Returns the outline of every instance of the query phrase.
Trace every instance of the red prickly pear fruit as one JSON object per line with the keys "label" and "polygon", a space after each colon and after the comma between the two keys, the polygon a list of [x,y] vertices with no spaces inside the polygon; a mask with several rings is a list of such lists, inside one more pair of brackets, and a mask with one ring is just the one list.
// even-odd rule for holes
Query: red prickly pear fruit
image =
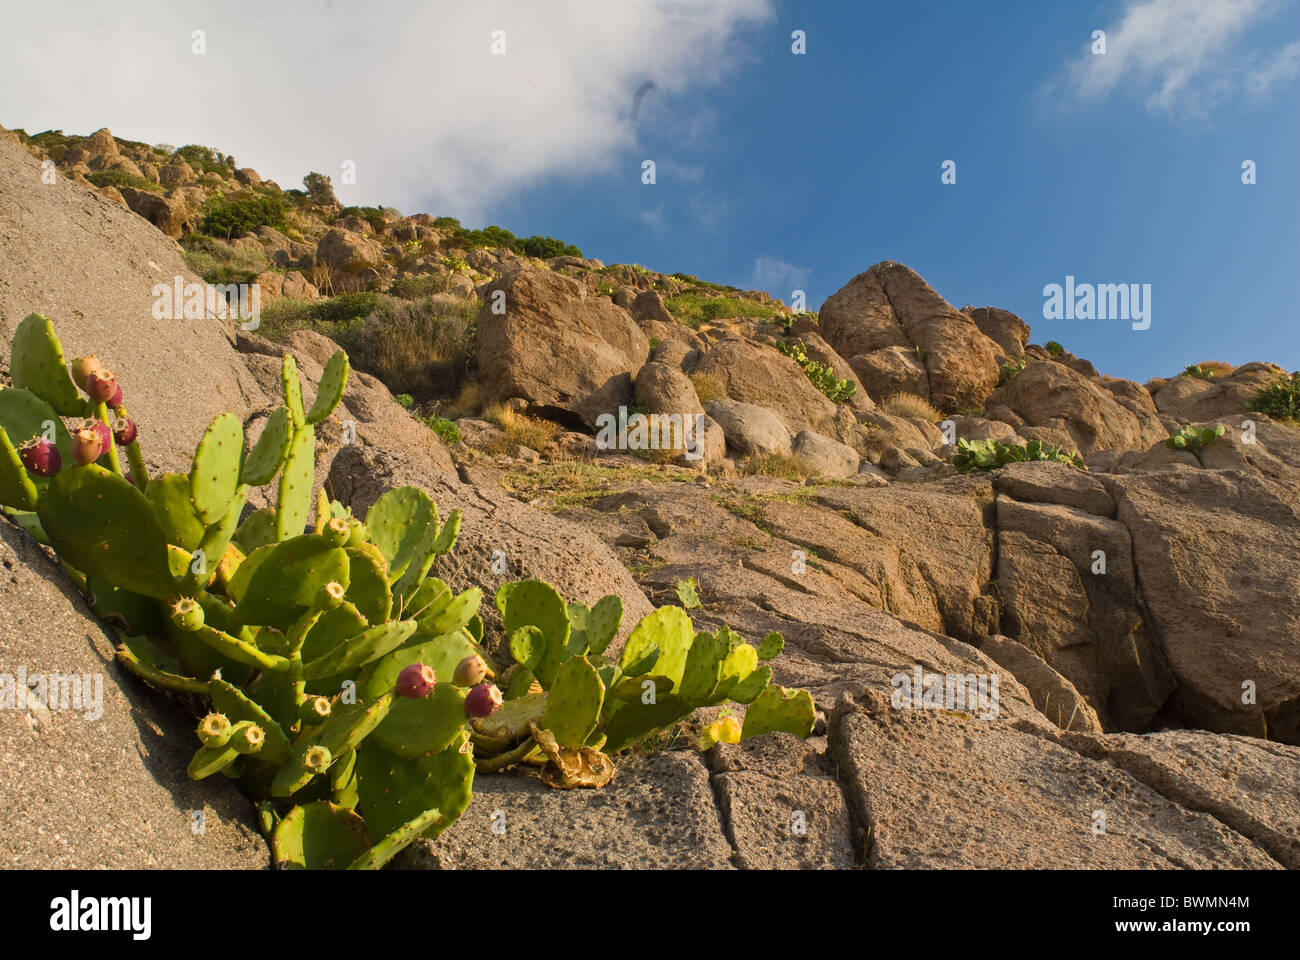
{"label": "red prickly pear fruit", "polygon": [[91,419],[79,421],[76,429],[70,434],[72,455],[77,464],[83,466],[95,462],[103,454],[105,445],[104,437],[97,427],[99,421]]}
{"label": "red prickly pear fruit", "polygon": [[487,675],[487,665],[481,656],[474,654],[464,658],[456,667],[453,677],[453,682],[456,686],[465,687],[474,687],[481,683]]}
{"label": "red prickly pear fruit", "polygon": [[341,547],[348,543],[351,533],[351,529],[347,519],[339,517],[333,517],[325,525],[322,532],[332,546]]}
{"label": "red prickly pear fruit", "polygon": [[427,697],[434,687],[436,680],[436,674],[432,667],[419,663],[409,665],[400,672],[396,682],[396,692],[403,697],[415,699]]}
{"label": "red prickly pear fruit", "polygon": [[56,446],[48,440],[38,437],[34,437],[22,444],[19,452],[20,458],[27,469],[33,474],[43,477],[49,477],[57,473],[61,466],[61,456]]}
{"label": "red prickly pear fruit", "polygon": [[99,436],[101,441],[101,447],[100,456],[105,455],[113,444],[113,435],[111,430],[105,422],[92,418],[93,428]]}
{"label": "red prickly pear fruit", "polygon": [[91,400],[97,403],[106,403],[112,399],[117,389],[117,382],[114,374],[110,371],[102,370],[92,371],[88,374],[86,381],[86,391]]}
{"label": "red prickly pear fruit", "polygon": [[465,711],[470,717],[479,718],[490,716],[500,707],[503,701],[502,695],[496,686],[490,683],[484,683],[472,688],[466,696],[465,705]]}
{"label": "red prickly pear fruit", "polygon": [[71,372],[75,383],[83,389],[87,389],[88,380],[90,373],[102,372],[104,368],[96,356],[92,355],[87,357],[79,357],[74,359],[71,365]]}
{"label": "red prickly pear fruit", "polygon": [[116,443],[120,446],[128,446],[135,441],[138,433],[137,428],[133,421],[128,418],[120,418],[114,423],[113,436]]}
{"label": "red prickly pear fruit", "polygon": [[123,402],[122,393],[120,382],[115,387],[114,393],[107,403],[109,407],[116,409],[121,407]]}
{"label": "red prickly pear fruit", "polygon": [[189,632],[194,632],[202,628],[204,624],[204,611],[191,597],[179,597],[171,606],[170,614],[173,624],[182,631]]}

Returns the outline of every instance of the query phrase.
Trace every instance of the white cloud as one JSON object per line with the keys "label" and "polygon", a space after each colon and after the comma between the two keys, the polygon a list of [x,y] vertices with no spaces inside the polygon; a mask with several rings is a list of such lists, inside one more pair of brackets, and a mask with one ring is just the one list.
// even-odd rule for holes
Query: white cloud
{"label": "white cloud", "polygon": [[1264,54],[1265,66],[1256,66],[1262,54],[1244,54],[1239,49],[1243,35],[1261,26],[1279,7],[1279,0],[1127,0],[1117,23],[1099,25],[1106,31],[1106,54],[1093,54],[1091,46],[1071,62],[1048,89],[1050,93],[1084,102],[1102,100],[1119,91],[1138,96],[1152,112],[1205,114],[1221,100],[1244,87],[1257,95],[1297,74],[1297,53]]}
{"label": "white cloud", "polygon": [[[53,127],[84,134],[106,124],[119,136],[152,142],[201,143],[219,148],[289,188],[311,169],[331,175],[341,200],[463,216],[468,223],[490,206],[547,176],[603,173],[621,158],[634,183],[641,159],[625,152],[635,146],[637,129],[672,111],[686,92],[720,80],[737,59],[738,32],[771,19],[773,0],[576,0],[465,2],[458,0],[404,0],[369,4],[292,0],[263,4],[152,0],[109,7],[90,0],[72,0],[57,9],[26,3],[7,10],[0,40],[0,122],[34,131]],[[341,164],[356,162],[357,186],[340,185]],[[206,55],[191,54],[191,34],[206,31]],[[506,54],[490,52],[494,30],[505,31]],[[634,97],[649,81],[655,85],[633,118]]]}
{"label": "white cloud", "polygon": [[1250,71],[1247,78],[1247,87],[1254,96],[1265,96],[1276,86],[1280,86],[1300,75],[1300,40],[1291,43],[1266,62]]}
{"label": "white cloud", "polygon": [[763,255],[755,259],[752,271],[752,281],[756,289],[761,289],[787,300],[794,289],[805,289],[811,272],[811,268],[799,267],[775,257]]}

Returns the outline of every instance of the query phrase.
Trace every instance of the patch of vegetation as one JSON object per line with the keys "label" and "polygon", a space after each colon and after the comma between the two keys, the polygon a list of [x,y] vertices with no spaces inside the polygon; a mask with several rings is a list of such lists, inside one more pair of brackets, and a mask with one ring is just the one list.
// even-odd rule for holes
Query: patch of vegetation
{"label": "patch of vegetation", "polygon": [[692,293],[685,293],[664,299],[665,306],[676,320],[694,329],[707,322],[745,317],[766,320],[784,311],[773,305],[760,303],[740,297],[714,296]]}
{"label": "patch of vegetation", "polygon": [[415,402],[413,397],[409,394],[403,393],[399,393],[393,396],[394,401],[404,408],[409,409],[413,407]]}
{"label": "patch of vegetation", "polygon": [[295,329],[314,329],[345,347],[351,353],[354,366],[379,378],[392,391],[424,400],[454,396],[472,366],[477,307],[471,302],[444,303],[429,300],[409,301],[374,292],[360,292],[314,301],[275,300],[263,307],[260,334],[274,340],[282,340]]}
{"label": "patch of vegetation", "polygon": [[739,472],[743,475],[757,475],[797,481],[802,481],[815,474],[808,464],[800,458],[792,455],[776,453],[752,455],[739,465]]}
{"label": "patch of vegetation", "polygon": [[692,373],[688,375],[695,389],[697,397],[702,404],[709,402],[726,398],[725,389],[721,381],[712,375]]}
{"label": "patch of vegetation", "polygon": [[261,249],[251,250],[235,247],[201,234],[194,234],[183,239],[184,258],[188,266],[206,282],[216,284],[247,283],[270,268],[270,263]]}
{"label": "patch of vegetation", "polygon": [[535,469],[502,473],[500,480],[503,488],[517,497],[527,500],[551,495],[559,506],[563,503],[582,503],[601,498],[637,481],[668,482],[675,478],[671,472],[660,469],[627,464],[609,465],[581,460],[572,460],[540,465]]}
{"label": "patch of vegetation", "polygon": [[502,404],[492,403],[482,411],[482,418],[501,428],[505,434],[488,448],[494,453],[510,453],[521,446],[540,452],[545,451],[554,439],[559,430],[559,426],[550,421],[526,415]]}
{"label": "patch of vegetation", "polygon": [[458,427],[454,421],[434,415],[423,419],[425,424],[448,445],[453,445],[461,442],[461,437]]}
{"label": "patch of vegetation", "polygon": [[1215,375],[1214,371],[1199,364],[1195,364],[1186,366],[1181,375],[1208,381],[1212,381]]}
{"label": "patch of vegetation", "polygon": [[1214,428],[1204,427],[1188,426],[1167,438],[1165,444],[1167,448],[1177,450],[1185,450],[1194,454],[1198,454],[1207,446],[1212,443],[1226,432],[1225,427],[1221,423]]}
{"label": "patch of vegetation", "polygon": [[577,246],[552,237],[536,235],[525,238],[518,238],[510,230],[494,225],[478,230],[467,229],[458,225],[453,230],[453,239],[457,244],[470,248],[505,248],[521,255],[546,259],[561,256],[583,257],[582,250]]}
{"label": "patch of vegetation", "polygon": [[184,159],[198,174],[209,173],[216,173],[224,178],[230,175],[234,166],[234,157],[224,156],[218,151],[212,148],[193,144],[183,146],[176,151],[176,155]]}
{"label": "patch of vegetation", "polygon": [[203,217],[201,231],[208,235],[228,239],[250,233],[263,225],[278,228],[284,226],[284,204],[277,198],[267,194],[244,192],[230,197],[217,193],[207,199],[201,209]]}
{"label": "patch of vegetation", "polygon": [[937,423],[943,416],[928,400],[913,393],[907,392],[897,392],[881,401],[880,409],[888,415],[909,418],[918,418]]}
{"label": "patch of vegetation", "polygon": [[1279,420],[1300,421],[1300,371],[1295,371],[1288,376],[1284,375],[1263,389],[1246,405],[1248,410],[1265,414]]}
{"label": "patch of vegetation", "polygon": [[349,206],[341,209],[337,215],[334,221],[347,217],[352,217],[365,221],[373,233],[378,234],[382,232],[386,225],[386,220],[383,208],[378,206],[367,207],[363,206]]}
{"label": "patch of vegetation", "polygon": [[914,348],[916,357],[923,365],[929,356],[929,350],[918,345]]}
{"label": "patch of vegetation", "polygon": [[85,179],[96,187],[106,187],[111,186],[116,188],[129,187],[160,194],[164,191],[163,187],[141,176],[120,168],[116,168],[87,174]]}
{"label": "patch of vegetation", "polygon": [[1062,446],[1044,446],[1039,440],[1032,440],[1024,445],[993,439],[970,441],[963,438],[957,441],[957,451],[952,461],[958,472],[965,473],[975,469],[992,470],[1010,463],[1032,461],[1050,461],[1062,463],[1078,469],[1087,469],[1078,451],[1066,454]]}
{"label": "patch of vegetation", "polygon": [[998,385],[999,387],[1003,386],[1025,369],[1029,363],[1031,358],[1026,354],[1015,360],[1002,365]]}
{"label": "patch of vegetation", "polygon": [[1061,355],[1065,352],[1065,348],[1058,342],[1053,340],[1048,342],[1044,345],[1046,350],[1052,357],[1057,357]]}
{"label": "patch of vegetation", "polygon": [[434,295],[448,292],[451,286],[450,277],[434,274],[425,275],[409,275],[401,277],[393,282],[388,292],[392,296],[407,300],[420,300]]}
{"label": "patch of vegetation", "polygon": [[777,349],[783,354],[798,363],[808,380],[829,399],[836,403],[846,403],[855,395],[856,384],[846,379],[838,377],[830,366],[811,359],[807,356],[805,344],[800,340],[783,342],[777,345]]}

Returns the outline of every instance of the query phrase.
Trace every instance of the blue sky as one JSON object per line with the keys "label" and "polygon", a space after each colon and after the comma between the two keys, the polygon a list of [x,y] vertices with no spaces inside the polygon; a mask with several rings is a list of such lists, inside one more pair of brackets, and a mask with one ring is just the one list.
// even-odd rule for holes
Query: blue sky
{"label": "blue sky", "polygon": [[[66,0],[58,17],[31,3],[9,10],[0,43],[0,124],[85,134],[105,124],[119,136],[156,143],[214,145],[289,188],[311,169],[330,174],[343,201],[457,216],[469,227],[498,223],[520,235],[549,234],[579,244],[589,256],[766,290],[785,299],[799,286],[813,307],[875,261],[894,258],[914,268],[954,304],[998,305],[1029,321],[1036,343],[1056,339],[1106,372],[1144,380],[1203,360],[1265,360],[1300,369],[1300,0],[988,0],[910,0],[906,3],[769,0],[390,0],[386,2],[145,0],[109,9],[97,0]],[[1135,332],[1125,320],[1043,320],[1043,287],[1069,275],[1081,282],[1151,284],[1152,326]],[[1106,55],[1088,52],[1097,29],[1107,31]],[[806,30],[807,54],[790,52],[795,29]],[[1257,164],[1257,184],[1240,183],[1244,160]],[[956,162],[957,184],[940,183],[945,160]],[[655,185],[640,182],[646,159],[657,163]],[[654,82],[633,117],[633,92]],[[339,177],[348,162],[358,171],[355,184]]]}
{"label": "blue sky", "polygon": [[[1114,10],[1075,3],[1005,2],[992,3],[781,4],[775,19],[742,35],[751,57],[721,86],[697,94],[714,119],[706,136],[687,138],[642,122],[622,165],[605,176],[554,180],[492,211],[519,233],[548,232],[576,242],[590,255],[767,290],[786,299],[798,283],[814,306],[876,260],[895,259],[912,266],[953,304],[997,305],[1017,312],[1030,323],[1036,343],[1054,338],[1107,373],[1143,380],[1212,358],[1236,363],[1265,359],[1300,369],[1300,98],[1294,82],[1267,97],[1192,91],[1169,107],[1144,103],[1144,84],[1084,103],[1048,87],[1088,45],[1093,29],[1108,29],[1108,56],[1114,56]],[[1081,282],[1152,284],[1152,327],[1136,332],[1123,320],[1043,320],[1043,287],[1069,275]],[[1276,49],[1278,36],[1300,39],[1300,14],[1293,4],[1243,37]],[[754,269],[762,256],[798,268],[781,278]],[[643,186],[638,177],[642,157],[657,160],[657,183]],[[807,30],[807,55],[791,55],[790,31]],[[942,161],[956,161],[957,184],[941,184]],[[1241,184],[1241,163],[1256,162],[1257,184]]]}

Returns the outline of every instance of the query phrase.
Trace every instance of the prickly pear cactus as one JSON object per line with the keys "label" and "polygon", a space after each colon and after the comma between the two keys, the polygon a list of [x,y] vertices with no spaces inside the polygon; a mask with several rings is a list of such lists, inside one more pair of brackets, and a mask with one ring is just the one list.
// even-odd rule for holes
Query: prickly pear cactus
{"label": "prickly pear cactus", "polygon": [[[621,628],[623,601],[608,595],[592,606],[566,602],[551,585],[535,579],[505,584],[495,597],[514,664],[502,676],[482,646],[481,588],[454,589],[455,569],[436,569],[454,550],[462,518],[454,511],[444,522],[429,495],[411,486],[389,490],[361,518],[314,486],[315,426],[330,417],[346,390],[349,362],[341,350],[327,362],[311,408],[305,411],[296,363],[286,355],[281,369],[285,404],[271,413],[251,448],[238,418],[222,413],[201,436],[188,472],[150,475],[115,377],[94,356],[67,362],[51,321],[35,313],[18,325],[9,362],[14,386],[0,389],[0,510],[52,549],[99,613],[118,632],[118,663],[156,688],[188,694],[201,707],[190,777],[234,777],[255,802],[278,867],[378,869],[419,837],[434,838],[467,809],[476,772],[539,765],[542,781],[555,788],[601,787],[615,775],[610,756],[686,717],[697,707],[733,700],[751,704],[743,736],[779,729],[806,735],[812,729],[810,697],[770,686],[772,660],[784,643],[773,633],[756,649],[725,628],[697,635],[684,609],[661,607],[636,626],[617,661],[604,656]],[[274,507],[249,511],[247,497],[257,487],[274,487]]]}

